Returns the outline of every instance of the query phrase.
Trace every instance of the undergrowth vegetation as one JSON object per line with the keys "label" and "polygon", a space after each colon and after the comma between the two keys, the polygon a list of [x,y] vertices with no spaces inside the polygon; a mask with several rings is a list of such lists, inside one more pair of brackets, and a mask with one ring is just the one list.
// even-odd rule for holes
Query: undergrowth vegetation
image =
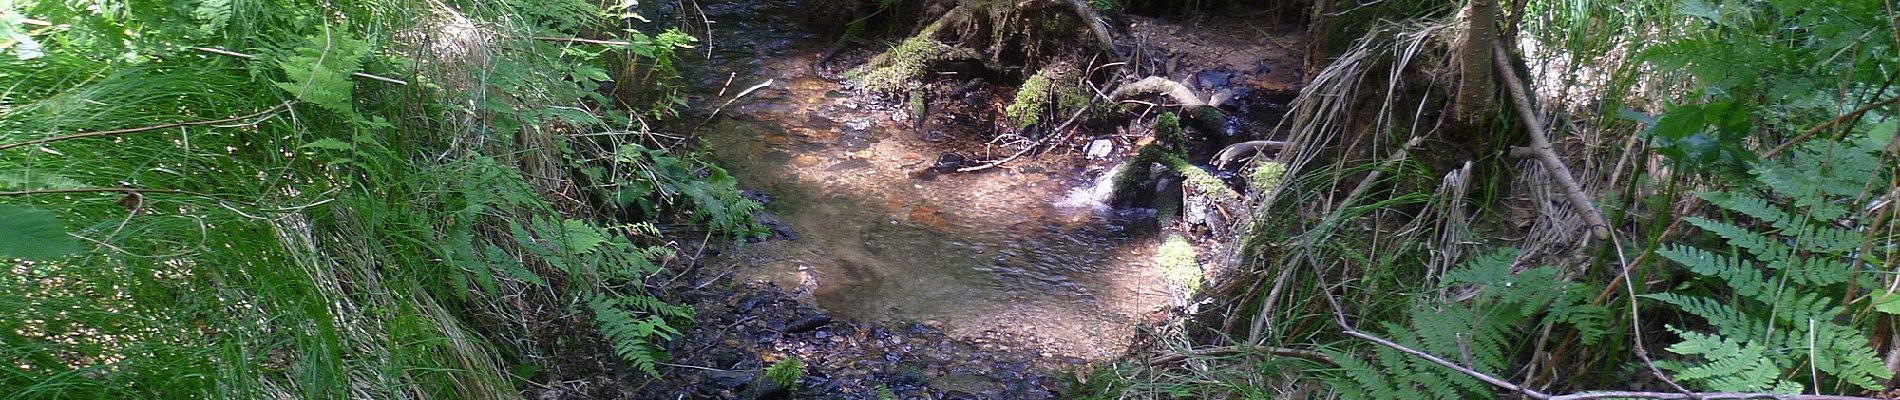
{"label": "undergrowth vegetation", "polygon": [[[721,168],[643,131],[680,104],[673,51],[694,45],[685,33],[607,30],[620,9],[577,1],[125,2],[26,1],[0,2],[0,203],[0,257],[11,259],[0,292],[0,393],[23,398],[515,398],[557,352],[605,348],[649,375],[663,355],[656,346],[691,320],[691,310],[658,300],[645,282],[676,258],[664,239],[677,230],[713,231],[724,237],[755,235],[754,202],[744,199]],[[610,56],[637,59],[649,82],[623,82],[658,99],[623,111],[600,93]],[[625,206],[637,211],[628,219],[601,210]]]}
{"label": "undergrowth vegetation", "polygon": [[[1282,127],[1290,131],[1286,152],[1260,166],[1246,193],[1252,213],[1226,251],[1236,273],[1212,284],[1191,323],[1165,331],[1148,357],[1083,374],[1077,393],[1086,398],[1740,398],[1812,395],[1881,396],[1896,376],[1894,253],[1899,239],[1891,222],[1900,192],[1900,145],[1896,145],[1900,33],[1893,3],[1884,1],[1470,1],[1459,4],[1315,4],[1326,46],[1331,65],[1313,73]],[[1499,75],[1487,119],[1471,126],[1447,122],[1461,77],[1481,63]],[[1497,12],[1500,56],[1460,60],[1479,35],[1471,11]],[[1340,36],[1337,27],[1376,25]],[[1550,168],[1543,151],[1570,169]],[[1602,227],[1584,216],[1605,215]]]}

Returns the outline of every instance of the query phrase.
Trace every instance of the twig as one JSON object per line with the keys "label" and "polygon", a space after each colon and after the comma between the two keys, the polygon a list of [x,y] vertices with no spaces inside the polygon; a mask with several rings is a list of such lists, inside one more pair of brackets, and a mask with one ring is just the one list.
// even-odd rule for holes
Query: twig
{"label": "twig", "polygon": [[694,369],[706,371],[719,372],[753,371],[751,370],[727,370],[693,365],[677,364],[662,362],[655,362],[656,365],[683,368]]}
{"label": "twig", "polygon": [[987,163],[977,166],[957,168],[956,172],[970,172],[979,171],[992,168],[1006,163],[1022,156],[1042,146],[1042,144],[1053,138],[1057,137],[1059,133],[1065,133],[1061,135],[1064,139],[1069,136],[1064,132],[1084,114],[1088,111],[1088,107],[1084,106],[1074,114],[1066,121],[1055,129],[1044,136],[1036,142],[1013,154],[1005,158]]}
{"label": "twig", "polygon": [[[19,142],[0,145],[0,151],[16,147],[32,145],[64,140],[152,131],[187,126],[212,125],[256,119],[281,111],[294,102],[286,102],[277,106],[255,113],[242,116],[213,120],[170,123],[143,127],[101,131],[87,132],[48,137]],[[262,121],[256,121],[245,124],[248,125]]]}
{"label": "twig", "polygon": [[1543,124],[1536,114],[1523,86],[1511,64],[1508,50],[1499,43],[1494,50],[1494,59],[1499,75],[1503,79],[1520,115],[1529,132],[1531,143],[1530,147],[1539,162],[1554,176],[1556,181],[1564,190],[1569,200],[1590,226],[1596,239],[1607,239],[1610,235],[1609,225],[1605,222],[1600,212],[1593,206],[1567,166],[1556,156],[1550,142],[1545,134]]}
{"label": "twig", "polygon": [[1634,352],[1649,371],[1670,387],[1682,393],[1693,393],[1679,384],[1658,368],[1647,352],[1642,329],[1638,298],[1633,281],[1634,277],[1628,269],[1629,264],[1620,242],[1615,236],[1611,236],[1611,245],[1616,252],[1624,286],[1628,300]]}
{"label": "twig", "polygon": [[[254,60],[258,56],[218,48],[204,47],[192,47],[192,49],[197,51],[220,55],[241,58],[249,60]],[[370,74],[359,72],[355,72],[350,75],[358,77],[400,85],[408,85],[407,81]]]}
{"label": "twig", "polygon": [[1900,95],[1880,102],[1867,104],[1854,110],[1836,117],[1805,131],[1801,134],[1771,149],[1763,154],[1761,158],[1770,158],[1785,150],[1789,147],[1810,138],[1827,129],[1857,118],[1863,114],[1885,105],[1900,103]]}
{"label": "twig", "polygon": [[553,37],[535,36],[531,39],[537,40],[582,43],[615,46],[631,46],[631,42],[579,38]]}
{"label": "twig", "polygon": [[1278,347],[1272,347],[1248,345],[1226,346],[1194,350],[1187,353],[1175,353],[1158,357],[1148,362],[1151,365],[1165,364],[1184,360],[1190,356],[1201,356],[1225,354],[1237,354],[1260,353],[1306,359],[1336,366],[1337,362],[1330,356],[1322,352],[1307,350]]}
{"label": "twig", "polygon": [[767,81],[754,85],[742,91],[715,109],[712,113],[708,115],[707,119],[700,124],[703,125],[716,117],[718,113],[738,100],[762,88],[770,86],[774,83],[774,79],[768,79]]}
{"label": "twig", "polygon": [[29,190],[0,192],[0,197],[55,194],[90,193],[131,193],[135,194],[158,193],[181,194],[205,198],[222,202],[229,202],[257,208],[255,204],[239,200],[231,200],[222,198],[215,195],[205,193],[173,189],[158,189],[118,187],[116,188],[86,188]]}

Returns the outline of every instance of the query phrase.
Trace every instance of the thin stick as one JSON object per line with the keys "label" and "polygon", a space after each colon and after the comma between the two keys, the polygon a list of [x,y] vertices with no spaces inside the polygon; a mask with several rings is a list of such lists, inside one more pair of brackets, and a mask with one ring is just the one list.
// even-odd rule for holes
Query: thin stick
{"label": "thin stick", "polygon": [[768,79],[768,80],[750,87],[742,91],[718,107],[708,116],[706,120],[701,123],[702,126],[716,117],[718,113],[738,100],[762,88],[770,86],[774,83],[774,79]]}
{"label": "thin stick", "polygon": [[1825,130],[1857,118],[1861,115],[1883,106],[1900,102],[1900,95],[1880,102],[1867,104],[1854,110],[1836,117],[1805,131],[1796,137],[1781,144],[1764,153],[1761,158],[1771,158],[1793,145],[1806,140]]}
{"label": "thin stick", "polygon": [[[235,117],[213,120],[182,122],[171,123],[142,127],[103,131],[87,132],[48,137],[0,145],[0,151],[16,147],[40,144],[51,142],[91,137],[108,136],[167,129],[177,127],[221,124],[256,119],[279,112],[294,102],[286,102],[279,105],[256,113]],[[255,124],[262,121],[253,121],[244,125]]]}
{"label": "thin stick", "polygon": [[553,37],[536,36],[531,38],[535,40],[580,43],[606,45],[613,46],[631,46],[631,42],[579,38]]}
{"label": "thin stick", "polygon": [[205,198],[222,202],[230,202],[256,208],[255,204],[243,201],[225,199],[211,194],[175,189],[155,189],[119,187],[117,188],[85,188],[63,189],[49,189],[0,192],[0,197],[54,194],[95,193],[132,193],[137,194],[158,193],[181,194]]}
{"label": "thin stick", "polygon": [[[1006,163],[1022,156],[1038,148],[1049,139],[1056,137],[1058,132],[1064,132],[1089,109],[1085,106],[1074,114],[1065,122],[1036,142],[1013,154],[1003,159],[983,164],[978,166],[958,168],[956,172],[970,172],[979,171],[992,168]],[[1065,132],[1061,137],[1065,138],[1068,136]]]}
{"label": "thin stick", "polygon": [[1607,239],[1610,235],[1609,227],[1598,210],[1593,206],[1567,166],[1557,158],[1545,133],[1543,123],[1537,116],[1523,86],[1509,60],[1509,51],[1501,45],[1495,45],[1494,60],[1500,77],[1504,80],[1531,138],[1531,149],[1540,163],[1554,176],[1557,182],[1564,190],[1568,199],[1591,227],[1596,239]]}
{"label": "thin stick", "polygon": [[[192,47],[192,49],[197,51],[220,55],[254,60],[258,56],[218,48],[204,47]],[[355,72],[351,75],[358,77],[400,85],[408,85],[407,81],[370,74],[359,72]]]}

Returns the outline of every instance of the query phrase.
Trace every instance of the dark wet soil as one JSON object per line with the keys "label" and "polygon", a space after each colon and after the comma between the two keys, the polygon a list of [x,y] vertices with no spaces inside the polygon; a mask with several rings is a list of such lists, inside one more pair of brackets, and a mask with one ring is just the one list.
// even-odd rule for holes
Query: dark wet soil
{"label": "dark wet soil", "polygon": [[[1067,385],[1064,372],[1086,366],[1083,360],[1016,347],[1006,338],[951,338],[937,323],[869,324],[834,318],[793,294],[773,286],[745,286],[728,290],[731,279],[711,269],[698,273],[711,281],[681,283],[683,294],[674,299],[693,305],[699,322],[668,347],[675,358],[661,367],[662,378],[644,386],[631,389],[624,398],[649,399],[748,399],[771,398],[877,399],[881,389],[900,399],[1055,399]],[[762,370],[783,357],[798,357],[808,370],[796,389],[785,390],[763,378]]]}

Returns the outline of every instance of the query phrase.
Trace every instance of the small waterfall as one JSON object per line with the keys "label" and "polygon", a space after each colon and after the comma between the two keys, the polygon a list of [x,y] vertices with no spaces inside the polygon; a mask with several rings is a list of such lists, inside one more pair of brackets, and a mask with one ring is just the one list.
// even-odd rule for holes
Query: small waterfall
{"label": "small waterfall", "polygon": [[1126,162],[1119,163],[1091,181],[1089,185],[1073,188],[1055,206],[1067,208],[1086,208],[1099,213],[1106,213],[1112,211],[1109,203],[1112,199],[1115,178],[1125,170]]}

